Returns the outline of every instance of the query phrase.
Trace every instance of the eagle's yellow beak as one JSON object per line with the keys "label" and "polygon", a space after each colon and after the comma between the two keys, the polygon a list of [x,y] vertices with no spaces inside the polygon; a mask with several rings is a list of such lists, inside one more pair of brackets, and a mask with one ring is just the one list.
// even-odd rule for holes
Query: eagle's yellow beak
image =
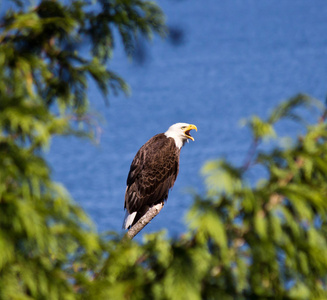
{"label": "eagle's yellow beak", "polygon": [[195,125],[191,124],[189,125],[183,129],[184,131],[184,133],[187,138],[192,140],[193,142],[194,140],[194,138],[190,135],[190,131],[193,129],[197,131],[197,127]]}

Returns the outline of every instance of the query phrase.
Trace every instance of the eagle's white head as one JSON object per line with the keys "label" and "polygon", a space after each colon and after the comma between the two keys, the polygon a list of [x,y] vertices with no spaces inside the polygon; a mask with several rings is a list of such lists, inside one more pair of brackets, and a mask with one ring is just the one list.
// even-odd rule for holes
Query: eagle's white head
{"label": "eagle's white head", "polygon": [[165,136],[174,138],[176,146],[179,148],[181,148],[189,138],[190,139],[194,142],[194,138],[190,135],[190,131],[194,128],[197,132],[197,128],[195,125],[186,123],[176,123],[169,127],[169,129],[165,132]]}

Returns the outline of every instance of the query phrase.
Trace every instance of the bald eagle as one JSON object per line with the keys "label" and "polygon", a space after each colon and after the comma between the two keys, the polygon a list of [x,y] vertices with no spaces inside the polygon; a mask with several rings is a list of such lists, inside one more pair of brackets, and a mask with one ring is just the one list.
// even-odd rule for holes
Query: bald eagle
{"label": "bald eagle", "polygon": [[165,133],[161,133],[154,136],[141,147],[135,156],[131,164],[127,180],[124,209],[126,209],[126,213],[122,228],[127,229],[135,224],[146,212],[152,206],[167,200],[169,191],[173,186],[179,171],[179,163],[180,151],[183,146],[189,139],[194,141],[194,138],[190,135],[190,131],[194,128],[197,132],[197,128],[194,124],[181,123],[177,123],[169,127]]}

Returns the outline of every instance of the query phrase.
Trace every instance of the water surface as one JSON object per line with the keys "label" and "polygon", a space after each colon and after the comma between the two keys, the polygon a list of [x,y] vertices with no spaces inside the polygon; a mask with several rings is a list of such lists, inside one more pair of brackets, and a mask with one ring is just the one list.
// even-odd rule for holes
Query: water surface
{"label": "water surface", "polygon": [[[197,125],[199,131],[194,133],[195,141],[188,144],[182,149],[179,175],[166,205],[159,215],[146,228],[146,233],[165,228],[172,237],[185,231],[184,217],[192,202],[192,196],[187,192],[190,188],[201,192],[204,186],[199,171],[206,160],[225,157],[237,164],[241,164],[252,141],[248,131],[240,126],[239,121],[254,114],[264,117],[275,105],[299,92],[304,92],[323,100],[326,94],[327,62],[327,2],[323,0],[272,1],[238,0],[234,1],[198,0],[180,1],[159,1],[167,16],[167,24],[181,33],[176,44],[156,38],[151,44],[145,47],[147,58],[143,64],[129,63],[119,47],[110,67],[124,77],[132,89],[131,97],[111,97],[109,108],[94,87],[89,91],[93,109],[101,112],[106,123],[102,125],[101,143],[97,146],[87,141],[72,138],[54,139],[48,158],[53,168],[55,179],[63,183],[77,202],[84,208],[94,221],[100,231],[111,230],[120,231],[124,214],[123,208],[126,179],[131,161],[138,150],[153,135],[164,131],[172,124],[178,122],[189,122]],[[297,134],[292,127],[279,128],[283,134]]]}

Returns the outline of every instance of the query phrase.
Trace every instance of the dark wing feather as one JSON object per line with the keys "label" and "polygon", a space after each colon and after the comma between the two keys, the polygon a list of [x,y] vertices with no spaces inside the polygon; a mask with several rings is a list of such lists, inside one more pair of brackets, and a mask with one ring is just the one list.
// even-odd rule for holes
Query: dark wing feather
{"label": "dark wing feather", "polygon": [[129,174],[127,180],[127,187],[125,197],[125,207],[128,211],[130,213],[137,211],[138,215],[134,221],[134,223],[145,213],[148,208],[155,204],[165,201],[168,196],[169,189],[173,187],[175,181],[179,170],[179,159],[180,149],[177,148],[173,139],[172,138],[168,138],[163,134],[158,134],[152,138],[139,149],[131,165]]}

